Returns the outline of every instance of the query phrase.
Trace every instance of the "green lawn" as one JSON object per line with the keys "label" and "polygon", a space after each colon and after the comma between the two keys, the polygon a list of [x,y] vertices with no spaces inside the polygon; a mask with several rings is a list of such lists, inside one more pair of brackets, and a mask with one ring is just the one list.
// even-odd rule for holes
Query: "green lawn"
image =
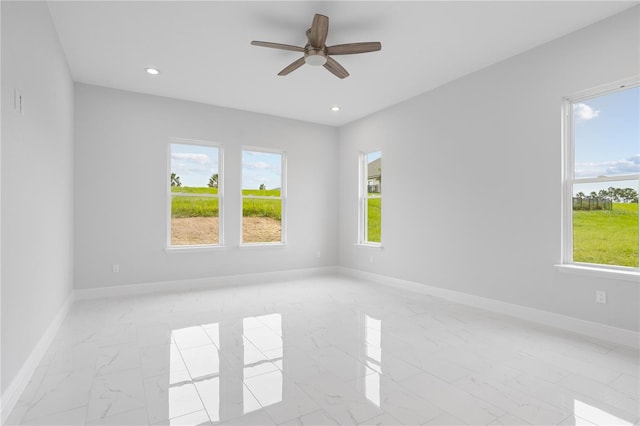
{"label": "green lawn", "polygon": [[182,218],[187,217],[219,217],[219,209],[218,198],[190,196],[173,196],[171,208],[172,212],[172,217]]}
{"label": "green lawn", "polygon": [[381,198],[368,198],[367,219],[367,242],[381,242]]}
{"label": "green lawn", "polygon": [[[281,200],[277,199],[245,198],[243,200],[243,217],[269,217],[277,220],[281,220],[281,214],[282,204]],[[281,193],[280,189],[268,190],[250,190],[244,189],[242,192],[243,196],[270,197],[280,197]]]}
{"label": "green lawn", "polygon": [[638,267],[638,203],[614,203],[611,211],[596,210],[588,211],[581,210],[573,212],[574,261],[599,264]]}
{"label": "green lawn", "polygon": [[252,195],[255,196],[270,196],[279,197],[281,192],[279,189],[269,190],[249,190],[245,189],[241,191],[244,196]]}
{"label": "green lawn", "polygon": [[[188,196],[172,195],[172,217],[218,217],[219,211],[218,198],[208,197]],[[244,198],[243,201],[243,216],[248,217],[270,217],[274,219],[281,220],[281,208],[282,204],[279,199]],[[218,188],[198,187],[172,187],[170,191],[174,194],[178,193],[191,194],[218,194]],[[255,196],[280,197],[280,190],[242,190],[244,196]]]}
{"label": "green lawn", "polygon": [[171,193],[179,193],[200,194],[218,194],[218,188],[202,187],[171,187]]}
{"label": "green lawn", "polygon": [[281,220],[281,213],[282,203],[280,199],[275,199],[271,200],[267,199],[259,199],[243,198],[243,217],[269,217],[277,220]]}
{"label": "green lawn", "polygon": [[[595,210],[591,211],[573,211],[574,261],[599,264],[638,267],[638,203],[614,203],[612,211]],[[217,217],[219,213],[218,199],[210,197],[184,196],[172,196],[172,217]],[[243,198],[243,217],[270,217],[281,221],[281,202],[277,199]],[[381,242],[381,198],[368,198],[367,242]],[[172,193],[207,194],[217,194],[217,188],[172,187]],[[280,190],[243,190],[243,195],[264,196],[280,196]]]}

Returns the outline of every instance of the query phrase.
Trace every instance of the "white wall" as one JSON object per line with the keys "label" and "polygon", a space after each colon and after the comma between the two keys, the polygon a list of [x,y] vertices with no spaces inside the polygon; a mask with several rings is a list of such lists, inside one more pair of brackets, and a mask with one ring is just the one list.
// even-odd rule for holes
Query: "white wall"
{"label": "white wall", "polygon": [[[46,5],[42,2],[10,2],[2,1],[2,87],[1,206],[2,322],[2,379],[1,390],[5,391],[69,296],[73,287],[72,253],[73,249],[73,83]],[[21,116],[13,108],[13,88],[21,90],[24,100],[24,111]]]}
{"label": "white wall", "polygon": [[[340,200],[339,207],[339,263],[343,266],[437,286],[637,331],[639,327],[639,283],[561,274],[555,271],[554,264],[560,263],[561,243],[561,138],[560,105],[563,96],[638,74],[640,58],[638,7],[343,127],[339,131]],[[357,165],[359,150],[383,150],[383,250],[354,247],[357,238]],[[595,289],[608,291],[608,305],[595,305]]]}
{"label": "white wall", "polygon": [[[81,84],[75,84],[75,286],[79,289],[262,272],[335,265],[337,240],[337,132],[335,128],[229,109]],[[226,248],[202,252],[165,253],[167,217],[166,198],[168,173],[167,168],[167,148],[170,136],[224,144],[225,199],[224,203]],[[244,145],[286,150],[288,165],[288,243],[285,247],[239,248],[240,226],[240,207],[241,149]],[[112,273],[112,264],[120,264],[120,273]]]}

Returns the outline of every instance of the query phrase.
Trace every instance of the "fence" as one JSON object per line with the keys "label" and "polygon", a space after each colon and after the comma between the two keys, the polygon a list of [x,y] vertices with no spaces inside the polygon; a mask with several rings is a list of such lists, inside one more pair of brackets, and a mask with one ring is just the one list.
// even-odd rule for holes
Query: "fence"
{"label": "fence", "polygon": [[612,201],[607,199],[601,198],[583,198],[573,197],[573,210],[612,210]]}

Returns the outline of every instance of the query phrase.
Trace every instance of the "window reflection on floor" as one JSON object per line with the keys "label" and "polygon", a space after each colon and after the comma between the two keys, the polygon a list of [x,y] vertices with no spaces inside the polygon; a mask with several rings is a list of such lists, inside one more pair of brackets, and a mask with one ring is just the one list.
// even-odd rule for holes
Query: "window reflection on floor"
{"label": "window reflection on floor", "polygon": [[168,395],[169,418],[183,415],[206,409],[211,419],[220,420],[220,376],[219,332],[218,323],[179,329],[172,331],[172,341],[170,355],[170,381]]}
{"label": "window reflection on floor", "polygon": [[[243,319],[244,366],[243,373],[245,399],[250,399],[249,393],[258,400],[261,406],[265,407],[282,401],[282,394],[283,378],[281,369],[283,362],[283,350],[281,314],[271,314],[255,317],[251,317]],[[245,413],[250,412],[245,409]]]}
{"label": "window reflection on floor", "polygon": [[[591,405],[578,400],[574,400],[574,414],[576,418],[585,420],[594,424],[603,425],[617,425],[621,426],[632,425],[632,423],[624,420],[616,416]],[[576,421],[576,425],[580,422]]]}
{"label": "window reflection on floor", "polygon": [[[178,329],[172,331],[169,355],[169,381],[167,395],[168,417],[173,418],[206,410],[211,420],[215,422],[251,412],[282,401],[283,396],[283,354],[282,319],[280,313],[253,317],[247,317],[236,323],[227,322],[206,324]],[[233,338],[221,341],[221,333],[226,333]]]}
{"label": "window reflection on floor", "polygon": [[364,383],[364,393],[366,398],[380,408],[380,380],[382,372],[381,326],[382,321],[374,318],[364,313],[363,333],[364,332],[363,338],[365,369],[365,375],[363,379]]}

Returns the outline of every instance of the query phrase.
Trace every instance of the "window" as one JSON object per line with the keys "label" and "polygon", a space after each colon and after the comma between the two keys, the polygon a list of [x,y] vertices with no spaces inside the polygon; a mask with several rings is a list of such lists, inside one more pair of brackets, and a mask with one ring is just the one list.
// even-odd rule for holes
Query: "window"
{"label": "window", "polygon": [[608,90],[602,90],[566,100],[565,105],[566,128],[564,198],[564,263],[594,264],[614,268],[639,268],[638,198],[640,169],[640,88],[636,85],[620,85]]}
{"label": "window", "polygon": [[184,141],[190,143],[170,143],[170,162],[169,181],[170,213],[168,246],[222,245],[222,230],[220,213],[222,202],[221,148],[214,146],[201,144],[190,141]]}
{"label": "window", "polygon": [[379,245],[381,242],[381,215],[382,193],[382,168],[381,164],[382,158],[381,151],[361,153],[360,170],[360,230],[359,243],[364,244],[372,244]]}
{"label": "window", "polygon": [[285,208],[286,200],[285,173],[286,167],[285,154],[281,152],[271,152],[260,150],[242,150],[242,244],[269,243],[286,243],[285,226]]}

